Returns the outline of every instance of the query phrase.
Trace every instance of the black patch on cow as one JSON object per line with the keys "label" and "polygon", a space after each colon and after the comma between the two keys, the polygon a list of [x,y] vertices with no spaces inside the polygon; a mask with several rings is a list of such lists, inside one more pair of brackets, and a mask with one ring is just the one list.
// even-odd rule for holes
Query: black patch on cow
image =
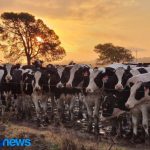
{"label": "black patch on cow", "polygon": [[149,89],[149,93],[148,93],[150,96],[150,81],[148,82],[143,83],[143,85],[145,89]]}
{"label": "black patch on cow", "polygon": [[116,74],[112,75],[114,76],[109,76],[108,80],[105,82],[104,87],[105,92],[110,93],[114,93],[115,89],[115,85],[116,85],[118,80]]}
{"label": "black patch on cow", "polygon": [[143,83],[136,91],[135,95],[135,99],[138,100],[139,100],[145,96]]}
{"label": "black patch on cow", "polygon": [[34,78],[34,76],[30,74],[26,73],[23,75],[23,92],[28,95],[31,95],[33,93],[33,89],[32,82]]}
{"label": "black patch on cow", "polygon": [[20,70],[15,70],[13,71],[12,82],[12,93],[15,94],[21,94],[22,92],[21,86],[22,82],[21,84],[22,78],[22,71]]}
{"label": "black patch on cow", "polygon": [[112,116],[113,111],[115,107],[115,105],[116,101],[115,103],[116,99],[115,96],[111,95],[107,96],[104,97],[104,102],[102,104],[102,116],[104,117],[108,117]]}
{"label": "black patch on cow", "polygon": [[137,69],[141,74],[147,73],[147,70],[144,68],[141,68]]}
{"label": "black patch on cow", "polygon": [[70,66],[66,66],[63,71],[62,74],[61,78],[61,82],[63,85],[67,85],[66,84],[68,81],[70,77],[70,73],[71,67]]}
{"label": "black patch on cow", "polygon": [[122,77],[122,82],[123,88],[125,86],[129,78],[130,78],[134,75],[131,74],[129,69],[126,69]]}
{"label": "black patch on cow", "polygon": [[90,68],[86,66],[82,67],[80,67],[75,73],[74,78],[72,83],[73,87],[77,87],[82,81],[83,83],[83,85],[82,85],[85,89],[88,85],[89,81],[89,77],[90,73],[89,70]]}

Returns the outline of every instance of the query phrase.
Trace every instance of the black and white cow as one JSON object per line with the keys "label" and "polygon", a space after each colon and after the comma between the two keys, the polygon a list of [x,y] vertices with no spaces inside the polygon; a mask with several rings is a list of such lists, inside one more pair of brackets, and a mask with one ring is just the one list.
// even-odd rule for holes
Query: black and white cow
{"label": "black and white cow", "polygon": [[[85,88],[87,83],[88,83],[89,77],[89,66],[85,65],[76,64],[70,65],[66,66],[62,73],[61,82],[60,81],[58,86],[63,88],[58,88],[56,92],[57,95],[56,96],[58,99],[58,108],[61,116],[63,116],[64,112],[64,103],[68,103],[69,105],[69,109],[71,120],[75,119],[74,118],[73,111],[74,105],[76,101],[77,96],[80,102],[82,102],[82,92]],[[60,83],[63,85],[63,86],[60,86]]]}
{"label": "black and white cow", "polygon": [[130,78],[136,75],[141,74],[147,73],[150,72],[150,67],[136,67],[131,69],[128,65],[128,67],[129,68],[125,69],[122,67],[117,68],[114,74],[114,79],[117,83],[116,82],[115,89],[118,90],[122,90],[125,86],[129,78]]}
{"label": "black and white cow", "polygon": [[[91,69],[90,72],[90,80],[88,86],[87,85],[86,90],[87,94],[86,94],[84,103],[85,103],[88,112],[89,120],[89,130],[91,129],[92,121],[93,117],[94,119],[95,125],[95,129],[98,130],[98,125],[99,111],[102,100],[102,97],[104,93],[105,82],[108,78],[112,76],[115,69],[107,67],[108,68],[99,68]],[[108,88],[111,88],[111,86],[109,83]],[[93,108],[94,106],[94,110],[93,112]]]}
{"label": "black and white cow", "polygon": [[14,70],[18,69],[21,66],[19,65],[5,64],[0,68],[1,72],[1,76],[0,85],[1,96],[2,104],[6,105],[6,107],[8,110],[11,104],[11,100],[13,84],[13,76]]}
{"label": "black and white cow", "polygon": [[[142,124],[146,134],[149,138],[149,133],[148,129],[149,125],[148,122],[149,118],[150,106],[150,73],[145,73],[147,74],[138,75],[133,77],[129,79],[128,84],[132,83],[134,85],[131,88],[130,96],[129,97],[125,105],[126,105],[127,108],[131,109],[131,113],[132,112],[136,111],[137,113],[136,114],[132,116],[133,124],[133,131],[136,136],[137,134],[138,121],[140,117],[139,115],[141,112],[142,116]],[[148,103],[145,103],[146,102]]]}
{"label": "black and white cow", "polygon": [[41,110],[43,113],[44,117],[46,117],[46,121],[48,119],[47,116],[47,103],[50,96],[50,92],[49,81],[50,77],[49,73],[46,72],[48,71],[42,70],[38,70],[34,72],[32,79],[32,85],[33,91],[31,97],[32,95],[32,100],[35,106],[36,113],[38,120],[41,116],[40,115]]}

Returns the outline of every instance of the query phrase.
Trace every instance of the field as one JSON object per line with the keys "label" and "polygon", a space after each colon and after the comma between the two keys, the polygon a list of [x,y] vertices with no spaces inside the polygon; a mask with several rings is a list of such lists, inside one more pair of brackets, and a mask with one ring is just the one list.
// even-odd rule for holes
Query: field
{"label": "field", "polygon": [[[13,148],[15,150],[66,150],[135,150],[140,149],[147,150],[150,148],[149,147],[142,145],[136,145],[130,144],[124,141],[125,142],[119,142],[121,141],[114,140],[114,144],[112,140],[104,140],[96,139],[93,135],[76,130],[68,128],[65,128],[63,125],[59,126],[50,125],[44,128],[38,127],[34,124],[30,122],[10,122],[10,121],[6,123],[1,123],[0,127],[1,133],[1,138],[5,137],[12,138],[30,138],[32,142],[32,146],[30,147],[18,148],[20,147]],[[5,150],[5,149],[12,150],[12,148],[3,148]]]}

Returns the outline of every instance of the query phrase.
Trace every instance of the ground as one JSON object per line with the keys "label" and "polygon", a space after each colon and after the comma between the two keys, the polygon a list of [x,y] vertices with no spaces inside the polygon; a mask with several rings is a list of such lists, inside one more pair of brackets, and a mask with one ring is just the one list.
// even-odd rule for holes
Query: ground
{"label": "ground", "polygon": [[[6,137],[12,138],[16,137],[21,138],[30,138],[32,142],[32,146],[31,147],[27,147],[21,148],[20,147],[12,148],[15,150],[139,150],[147,150],[150,148],[149,147],[142,145],[132,145],[128,143],[124,144],[116,144],[119,142],[115,141],[116,145],[110,140],[106,141],[102,141],[99,139],[97,140],[93,135],[75,130],[73,129],[63,127],[63,125],[57,127],[53,125],[49,125],[49,126],[45,128],[37,127],[32,123],[22,122],[8,122],[6,123],[1,123],[0,127],[1,133],[1,135],[0,133],[1,138]],[[5,150],[6,149],[11,150],[13,149],[11,148],[2,148]]]}

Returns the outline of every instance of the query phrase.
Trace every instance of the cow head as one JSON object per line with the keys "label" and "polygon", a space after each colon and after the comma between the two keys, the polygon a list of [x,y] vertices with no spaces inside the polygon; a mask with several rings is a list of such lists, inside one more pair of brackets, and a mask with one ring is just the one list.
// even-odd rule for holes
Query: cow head
{"label": "cow head", "polygon": [[132,78],[132,74],[130,73],[131,67],[130,69],[129,65],[127,69],[125,69],[122,67],[117,68],[115,72],[115,75],[117,79],[117,84],[115,85],[115,89],[118,90],[123,90],[126,84],[126,83],[131,76]]}
{"label": "cow head", "polygon": [[32,81],[33,83],[34,78],[34,74],[32,73],[27,72],[23,74],[23,90],[25,94],[30,95],[32,94],[33,90]]}
{"label": "cow head", "polygon": [[13,77],[13,72],[15,69],[19,69],[20,65],[20,64],[13,65],[8,63],[6,64],[1,68],[4,70],[3,80],[7,82],[5,83],[9,83],[13,78],[12,75]]}
{"label": "cow head", "polygon": [[86,92],[91,93],[92,93],[96,90],[103,86],[103,81],[102,80],[104,76],[103,75],[103,74],[105,72],[98,70],[98,68],[94,68],[96,69],[91,69],[90,72],[90,76],[89,83],[86,89]]}
{"label": "cow head", "polygon": [[[71,72],[70,74],[72,67],[75,65],[66,65],[68,66],[64,66],[64,68],[62,72],[60,82],[57,86],[58,87],[62,87],[66,86],[66,85],[69,80],[70,76]],[[68,84],[67,86],[69,86]]]}
{"label": "cow head", "polygon": [[[87,65],[83,66],[82,66],[75,72],[73,81],[72,82],[72,86],[75,87],[81,86],[82,88],[82,86],[86,87],[88,85],[89,81],[89,74],[90,76],[89,68],[90,70],[89,66],[85,66]],[[82,85],[79,84],[83,83],[82,84]]]}
{"label": "cow head", "polygon": [[48,82],[51,88],[55,86],[60,82],[60,78],[58,70],[59,70],[59,69],[52,65],[50,66],[52,67],[48,67],[47,72],[47,76],[45,73],[45,78],[49,79],[48,80]]}
{"label": "cow head", "polygon": [[143,99],[145,95],[144,86],[142,81],[139,81],[137,82],[132,86],[130,91],[130,95],[125,105],[126,107],[130,109],[135,107],[135,105],[136,105]]}

